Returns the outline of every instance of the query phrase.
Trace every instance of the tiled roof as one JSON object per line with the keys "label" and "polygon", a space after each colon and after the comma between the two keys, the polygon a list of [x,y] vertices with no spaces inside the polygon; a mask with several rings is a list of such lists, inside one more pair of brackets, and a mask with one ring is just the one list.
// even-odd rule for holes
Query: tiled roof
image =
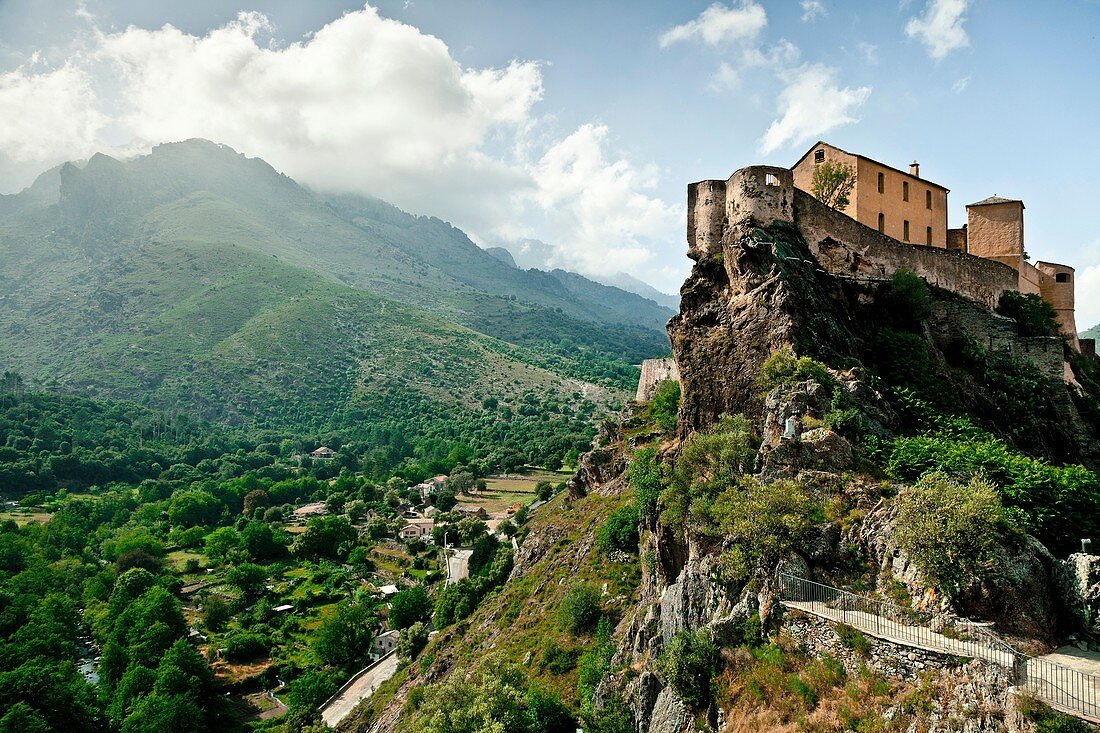
{"label": "tiled roof", "polygon": [[1023,204],[1022,200],[1016,199],[1010,199],[994,195],[984,199],[967,205],[968,207],[975,206],[1009,203],[1018,203]]}

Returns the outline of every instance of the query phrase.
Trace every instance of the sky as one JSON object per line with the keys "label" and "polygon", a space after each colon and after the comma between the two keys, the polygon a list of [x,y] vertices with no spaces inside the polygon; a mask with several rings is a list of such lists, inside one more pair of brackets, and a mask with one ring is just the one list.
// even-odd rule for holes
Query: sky
{"label": "sky", "polygon": [[1061,261],[1077,268],[1078,327],[1100,324],[1100,152],[1096,121],[1100,116],[1100,0],[915,0],[859,2],[836,0],[620,2],[601,0],[380,0],[368,5],[338,0],[190,0],[186,3],[143,0],[0,0],[0,193],[16,192],[52,165],[102,152],[121,157],[145,152],[160,142],[203,136],[260,158],[315,190],[361,192],[453,222],[484,247],[538,239],[552,245],[554,264],[595,276],[628,272],[667,292],[676,292],[689,270],[684,230],[686,185],[756,163],[791,165],[819,138],[903,169],[917,158],[924,177],[951,188],[949,226],[965,222],[965,204],[996,194],[1026,201],[1026,247],[1033,260]]}

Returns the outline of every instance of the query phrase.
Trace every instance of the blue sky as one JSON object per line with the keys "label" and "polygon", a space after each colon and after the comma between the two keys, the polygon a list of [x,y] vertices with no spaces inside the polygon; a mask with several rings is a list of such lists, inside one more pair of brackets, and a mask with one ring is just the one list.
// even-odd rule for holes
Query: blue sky
{"label": "blue sky", "polygon": [[536,238],[554,245],[556,263],[596,275],[626,270],[667,291],[675,291],[691,263],[684,257],[683,208],[687,182],[723,176],[751,162],[791,165],[817,137],[899,167],[919,158],[923,175],[950,188],[952,226],[963,222],[965,204],[996,193],[1026,201],[1027,247],[1032,256],[1078,266],[1079,327],[1100,323],[1100,216],[1092,201],[1100,185],[1100,145],[1094,133],[1100,109],[1100,2],[1076,0],[1043,3],[982,0],[679,2],[380,1],[373,5],[331,1],[141,3],[134,0],[0,0],[0,191],[17,190],[44,167],[102,149],[125,156],[158,142],[192,136],[210,137],[262,158],[311,186],[371,193],[419,213],[437,214],[468,230],[482,245]]}

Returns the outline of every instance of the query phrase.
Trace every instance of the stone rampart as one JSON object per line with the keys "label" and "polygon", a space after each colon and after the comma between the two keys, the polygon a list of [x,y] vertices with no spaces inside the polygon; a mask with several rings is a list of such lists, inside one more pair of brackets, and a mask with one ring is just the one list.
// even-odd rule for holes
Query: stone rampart
{"label": "stone rampart", "polygon": [[640,403],[647,402],[652,399],[657,387],[661,382],[671,380],[679,382],[679,373],[675,360],[670,358],[652,359],[643,361],[641,368],[641,374],[635,400]]}
{"label": "stone rampart", "polygon": [[972,339],[989,352],[1003,352],[1031,363],[1046,378],[1058,381],[1065,379],[1064,366],[1063,339],[1056,337],[1020,337],[1015,320],[985,310],[963,301],[935,299],[929,321],[933,334],[939,338],[948,339],[963,337]]}
{"label": "stone rampart", "polygon": [[826,206],[805,191],[794,190],[795,223],[822,267],[836,276],[863,281],[880,281],[888,279],[898,270],[907,269],[926,279],[931,285],[953,292],[992,308],[996,307],[1001,294],[1007,290],[1016,290],[1018,286],[1018,273],[1007,265],[973,256],[960,252],[896,241]]}

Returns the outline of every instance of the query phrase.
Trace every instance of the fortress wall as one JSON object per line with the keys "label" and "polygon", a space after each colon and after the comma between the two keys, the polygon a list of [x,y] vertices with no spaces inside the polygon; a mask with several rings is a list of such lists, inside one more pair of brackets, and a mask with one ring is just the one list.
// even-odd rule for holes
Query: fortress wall
{"label": "fortress wall", "polygon": [[934,336],[950,340],[961,336],[971,338],[989,352],[1006,352],[1031,363],[1048,379],[1061,381],[1065,378],[1063,340],[1057,337],[1020,337],[1015,320],[984,310],[964,301],[934,299],[930,324]]}
{"label": "fortress wall", "polygon": [[774,221],[794,222],[794,199],[795,191],[793,173],[789,169],[772,166],[750,166],[734,172],[726,183],[727,206],[729,224],[750,220],[761,226],[770,226]]}
{"label": "fortress wall", "polygon": [[652,399],[657,387],[661,382],[671,380],[679,382],[679,374],[677,365],[674,359],[670,358],[644,360],[641,366],[641,374],[635,400],[640,403],[647,402]]}
{"label": "fortress wall", "polygon": [[1021,260],[1019,271],[1019,291],[1024,294],[1030,294],[1041,295],[1042,274],[1036,267],[1025,261]]}
{"label": "fortress wall", "polygon": [[716,180],[706,180],[688,185],[687,227],[688,257],[697,261],[704,259],[721,251],[721,240],[726,220],[726,181]]}
{"label": "fortress wall", "polygon": [[808,193],[796,189],[794,200],[795,222],[810,248],[822,266],[834,275],[868,281],[885,280],[901,269],[908,269],[923,277],[932,285],[954,292],[992,308],[996,307],[1001,294],[1007,290],[1018,290],[1018,272],[1004,264],[941,248],[898,242],[824,205]]}

